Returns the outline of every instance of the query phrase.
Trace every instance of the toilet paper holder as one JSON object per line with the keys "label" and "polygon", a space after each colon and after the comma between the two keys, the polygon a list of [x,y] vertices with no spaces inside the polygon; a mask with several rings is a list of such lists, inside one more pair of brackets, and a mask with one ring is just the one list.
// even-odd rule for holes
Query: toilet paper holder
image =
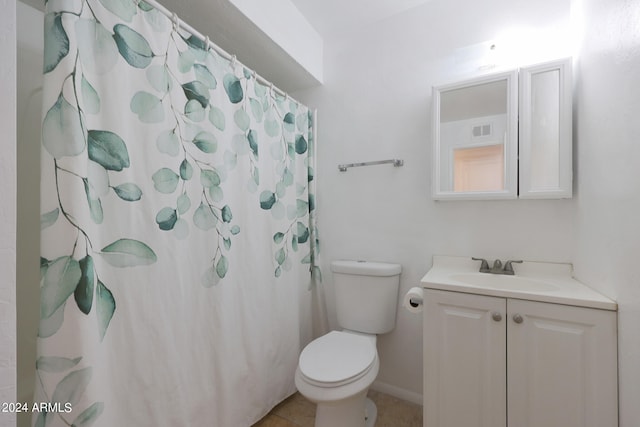
{"label": "toilet paper holder", "polygon": [[416,308],[423,304],[423,299],[418,297],[413,297],[409,299],[409,302],[410,306]]}

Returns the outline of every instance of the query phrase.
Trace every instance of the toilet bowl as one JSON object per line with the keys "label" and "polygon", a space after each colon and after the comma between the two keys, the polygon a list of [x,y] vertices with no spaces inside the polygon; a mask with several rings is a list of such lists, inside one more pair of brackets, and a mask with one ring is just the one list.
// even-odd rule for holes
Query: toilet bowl
{"label": "toilet bowl", "polygon": [[357,261],[335,261],[330,265],[333,274],[338,324],[344,329],[340,331],[333,331],[312,341],[301,352],[295,376],[295,384],[301,394],[317,404],[316,410],[315,427],[372,427],[375,423],[377,411],[373,402],[366,398],[367,391],[377,376],[380,364],[376,348],[377,334],[389,333],[395,326],[397,296],[401,266],[397,264]]}
{"label": "toilet bowl", "polygon": [[376,346],[376,336],[356,333],[352,331],[333,331],[310,343],[301,353],[294,383],[302,395],[317,404],[315,427],[366,427],[374,425],[376,416],[375,405],[365,403],[367,391],[377,376],[379,369],[379,362]]}

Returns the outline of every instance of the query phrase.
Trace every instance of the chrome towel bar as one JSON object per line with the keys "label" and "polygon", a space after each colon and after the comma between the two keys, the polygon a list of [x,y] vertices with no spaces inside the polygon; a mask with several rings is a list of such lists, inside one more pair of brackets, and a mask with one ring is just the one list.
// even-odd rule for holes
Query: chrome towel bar
{"label": "chrome towel bar", "polygon": [[389,164],[393,164],[394,167],[399,167],[404,165],[404,161],[400,159],[390,159],[388,160],[375,161],[358,163],[342,164],[338,165],[338,169],[342,172],[346,172],[348,168],[352,167],[369,166],[374,165]]}

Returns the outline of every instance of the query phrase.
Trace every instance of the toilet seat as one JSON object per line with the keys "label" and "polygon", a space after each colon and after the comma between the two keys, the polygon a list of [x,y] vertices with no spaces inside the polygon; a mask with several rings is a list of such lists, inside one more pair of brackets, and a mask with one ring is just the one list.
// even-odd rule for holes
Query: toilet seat
{"label": "toilet seat", "polygon": [[299,357],[299,366],[300,372],[306,381],[311,384],[322,387],[336,387],[353,382],[367,374],[371,369],[376,359],[376,349],[375,342],[371,337],[347,332],[333,331],[307,344]]}

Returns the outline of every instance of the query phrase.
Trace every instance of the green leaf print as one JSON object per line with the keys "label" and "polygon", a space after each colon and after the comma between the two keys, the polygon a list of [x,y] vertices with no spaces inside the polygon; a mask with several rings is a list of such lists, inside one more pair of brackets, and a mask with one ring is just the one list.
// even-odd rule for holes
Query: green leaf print
{"label": "green leaf print", "polygon": [[80,311],[87,315],[91,311],[93,300],[95,274],[93,258],[88,255],[79,261],[79,264],[81,272],[81,276],[74,292],[75,301]]}
{"label": "green leaf print", "polygon": [[104,409],[104,402],[95,402],[81,413],[74,421],[72,424],[73,427],[87,427],[91,426],[102,413]]}
{"label": "green leaf print", "polygon": [[256,159],[258,158],[258,143],[257,138],[258,140],[257,132],[253,131],[255,130],[250,130],[247,135],[247,139],[249,143],[249,147],[250,147]]}
{"label": "green leaf print", "polygon": [[65,301],[50,317],[46,318],[41,317],[39,324],[38,333],[38,337],[43,338],[47,338],[55,334],[60,328],[64,320],[64,314],[66,303]]}
{"label": "green leaf print", "polygon": [[64,303],[74,291],[81,277],[81,269],[78,261],[68,256],[63,256],[53,261],[49,266],[42,280],[41,295],[41,318],[49,318]]}
{"label": "green leaf print", "polygon": [[195,64],[193,68],[198,81],[202,82],[204,84],[211,90],[217,89],[217,81],[215,77],[209,70],[206,66],[199,64]]}
{"label": "green leaf print", "polygon": [[41,230],[43,230],[48,227],[54,224],[57,220],[59,216],[59,208],[55,208],[55,209],[49,212],[42,214],[40,218],[40,222]]}
{"label": "green leaf print", "polygon": [[99,279],[96,291],[96,308],[99,332],[101,341],[103,340],[110,322],[116,309],[116,304],[112,293]]}
{"label": "green leaf print", "polygon": [[97,224],[101,224],[103,221],[103,211],[101,201],[99,198],[94,198],[92,194],[91,188],[87,180],[88,179],[83,179],[83,182],[87,200],[89,207],[91,219]]}
{"label": "green leaf print", "polygon": [[129,154],[125,142],[116,134],[110,131],[96,130],[90,130],[88,133],[88,154],[90,159],[103,166],[106,170],[120,171],[130,166]]}
{"label": "green leaf print", "polygon": [[236,104],[242,101],[244,97],[244,94],[241,82],[235,75],[229,73],[224,76],[223,81],[223,85],[231,103]]}
{"label": "green leaf print", "polygon": [[310,234],[309,228],[304,224],[301,222],[297,222],[297,233],[298,239],[297,239],[299,244],[303,244],[306,243],[309,238]]}
{"label": "green leaf print", "polygon": [[169,74],[165,65],[151,65],[146,69],[146,73],[147,79],[153,88],[159,92],[166,93],[171,87],[171,80]]}
{"label": "green leaf print", "polygon": [[135,184],[131,183],[124,183],[113,188],[117,196],[122,200],[132,202],[140,200],[143,194],[141,189]]}
{"label": "green leaf print", "polygon": [[193,218],[194,225],[198,228],[205,231],[212,229],[216,226],[218,221],[216,217],[213,213],[211,207],[201,202],[201,203],[194,213]]}
{"label": "green leaf print", "polygon": [[260,207],[265,210],[268,210],[272,208],[272,207],[276,202],[277,201],[276,196],[273,192],[266,190],[261,193],[260,198]]}
{"label": "green leaf print", "polygon": [[186,213],[190,208],[191,206],[191,202],[189,197],[187,193],[183,193],[178,197],[177,202],[177,208],[178,212],[182,215]]}
{"label": "green leaf print", "polygon": [[216,265],[216,271],[217,275],[221,278],[223,278],[226,276],[228,269],[228,262],[227,258],[223,255],[222,254]]}
{"label": "green leaf print", "polygon": [[42,130],[42,143],[45,148],[54,158],[58,159],[68,156],[76,156],[83,152],[85,148],[85,144],[86,132],[81,122],[79,113],[77,109],[67,102],[65,98],[60,94],[55,104],[48,110],[43,121]]}
{"label": "green leaf print", "polygon": [[177,213],[175,209],[168,207],[164,207],[166,208],[161,209],[156,216],[156,222],[161,230],[167,231],[173,229],[175,224],[178,219]]}
{"label": "green leaf print", "polygon": [[62,24],[62,15],[58,13],[47,13],[44,19],[44,55],[43,72],[47,73],[55,69],[61,60],[69,54],[69,39]]}
{"label": "green leaf print", "polygon": [[218,144],[216,137],[211,133],[206,131],[202,131],[197,134],[194,139],[193,142],[199,150],[205,153],[216,153]]}
{"label": "green leaf print", "polygon": [[47,423],[46,418],[48,414],[47,412],[39,412],[35,423],[34,426],[35,427],[45,427],[46,423]]}
{"label": "green leaf print", "polygon": [[100,99],[98,94],[91,84],[87,81],[84,75],[81,80],[81,90],[83,102],[83,111],[92,114],[96,114],[100,112]]}
{"label": "green leaf print", "polygon": [[58,384],[55,389],[52,396],[51,402],[60,404],[62,408],[67,403],[74,405],[79,402],[91,379],[92,375],[92,370],[91,366],[86,368],[74,371],[65,376]]}
{"label": "green leaf print", "polygon": [[295,115],[291,113],[286,113],[286,114],[283,119],[284,128],[288,131],[291,132],[295,131]]}
{"label": "green leaf print", "polygon": [[40,371],[51,373],[61,373],[69,370],[74,367],[81,361],[82,357],[71,359],[63,357],[49,356],[40,356],[36,361],[36,369]]}
{"label": "green leaf print", "polygon": [[247,131],[249,128],[250,122],[250,118],[249,116],[244,109],[241,108],[234,113],[234,120],[237,126],[243,131]]}
{"label": "green leaf print", "polygon": [[308,144],[303,135],[297,135],[295,141],[295,150],[297,154],[303,154],[307,151],[308,145]]}
{"label": "green leaf print", "polygon": [[161,99],[147,92],[139,91],[133,97],[130,104],[131,111],[137,114],[140,120],[145,123],[161,123],[164,119],[164,110]]}
{"label": "green leaf print", "polygon": [[137,13],[136,6],[136,2],[129,0],[100,0],[100,3],[108,10],[120,18],[127,22],[131,22],[133,17]]}
{"label": "green leaf print", "polygon": [[161,133],[160,134],[157,139],[156,144],[157,147],[160,152],[174,157],[178,156],[180,149],[180,143],[178,137],[173,129],[172,130],[168,130]]}
{"label": "green leaf print", "polygon": [[191,47],[197,50],[203,50],[207,51],[208,47],[205,42],[205,41],[194,35],[190,35],[190,37],[186,38],[183,37],[183,40]]}
{"label": "green leaf print", "polygon": [[196,122],[201,122],[205,117],[205,110],[197,100],[193,99],[188,101],[184,108],[184,113],[191,121]]}
{"label": "green leaf print", "polygon": [[258,100],[254,98],[250,98],[250,107],[253,115],[255,119],[258,123],[262,121],[264,115],[264,111],[263,110],[262,105]]}
{"label": "green leaf print", "polygon": [[102,257],[111,265],[117,267],[130,267],[153,264],[157,261],[157,257],[153,250],[144,243],[133,239],[123,238],[112,243],[103,248],[101,252]]}
{"label": "green leaf print", "polygon": [[209,103],[209,88],[202,83],[198,81],[193,81],[188,83],[183,84],[182,86],[184,93],[188,100],[195,100],[199,102],[203,108],[207,107]]}
{"label": "green leaf print", "polygon": [[174,172],[170,169],[166,168],[162,168],[154,173],[152,177],[154,184],[155,189],[159,192],[165,194],[169,194],[173,193],[176,189],[179,182],[179,176]]}
{"label": "green leaf print", "polygon": [[221,131],[225,131],[225,117],[223,112],[218,108],[214,106],[211,106],[209,114],[209,120],[215,127]]}
{"label": "green leaf print", "polygon": [[181,162],[180,169],[180,177],[184,180],[186,181],[191,179],[193,175],[193,168],[188,160],[186,158]]}
{"label": "green leaf print", "polygon": [[[144,37],[124,24],[116,24],[113,29],[114,33],[113,37],[116,43],[118,49],[121,55],[131,66],[143,69],[150,65],[154,56],[150,46]],[[133,4],[130,0],[129,2]]]}
{"label": "green leaf print", "polygon": [[221,213],[221,215],[223,222],[230,223],[233,217],[231,209],[228,205],[226,205],[222,208]]}
{"label": "green leaf print", "polygon": [[148,3],[142,0],[140,2],[139,0],[138,6],[142,11],[147,12],[148,12],[156,9]]}
{"label": "green leaf print", "polygon": [[221,182],[220,176],[216,171],[205,169],[201,170],[200,179],[201,185],[206,188],[209,188],[214,186],[218,186]]}
{"label": "green leaf print", "polygon": [[94,19],[78,19],[75,24],[76,37],[78,45],[78,49],[83,68],[93,74],[102,75],[112,70],[118,60],[118,48],[110,32]]}

